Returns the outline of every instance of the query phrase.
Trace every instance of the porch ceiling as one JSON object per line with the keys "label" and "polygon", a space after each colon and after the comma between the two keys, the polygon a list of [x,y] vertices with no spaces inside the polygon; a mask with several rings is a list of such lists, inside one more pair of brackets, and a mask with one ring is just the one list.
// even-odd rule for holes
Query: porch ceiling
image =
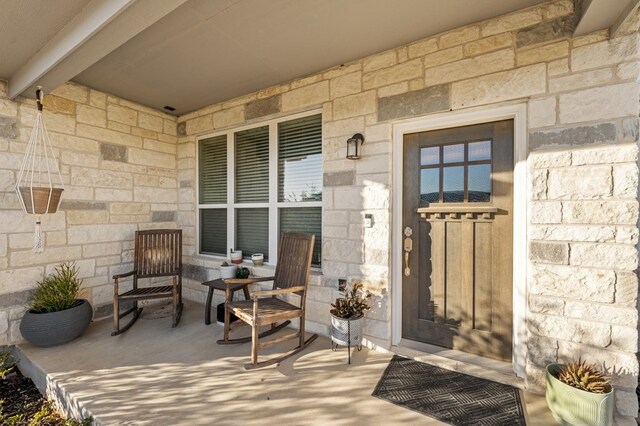
{"label": "porch ceiling", "polygon": [[[27,2],[0,0],[0,79],[9,79],[9,97],[20,95],[33,96],[34,85],[42,84],[47,92],[70,80],[161,110],[166,104],[175,107],[174,115],[181,115],[208,105],[318,72],[318,71],[435,34],[541,3],[545,0],[350,0],[121,0],[31,0]],[[627,5],[636,4],[638,0],[620,0]],[[609,0],[591,0],[590,5],[604,3]],[[606,28],[611,22],[591,24]]]}
{"label": "porch ceiling", "polygon": [[32,0],[26,1],[0,0],[0,59],[0,78],[7,79],[11,76],[41,48],[51,38],[57,33],[75,16],[79,13],[90,0]]}
{"label": "porch ceiling", "polygon": [[160,108],[170,104],[180,114],[290,80],[457,27],[539,3],[541,0],[476,0],[472,1],[410,0],[393,1],[381,0],[215,0],[191,0],[175,11],[76,77],[77,82]]}

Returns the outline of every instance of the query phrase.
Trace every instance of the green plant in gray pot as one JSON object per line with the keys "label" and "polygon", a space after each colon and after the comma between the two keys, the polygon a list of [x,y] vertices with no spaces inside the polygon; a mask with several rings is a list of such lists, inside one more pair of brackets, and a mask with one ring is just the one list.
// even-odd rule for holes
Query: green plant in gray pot
{"label": "green plant in gray pot", "polygon": [[80,287],[83,281],[78,278],[78,269],[74,263],[66,262],[56,267],[54,271],[38,283],[32,295],[32,304],[21,320],[20,329],[21,334],[28,342],[37,346],[48,347],[66,343],[78,337],[85,331],[92,319],[93,311],[91,304],[86,300],[80,298]]}
{"label": "green plant in gray pot", "polygon": [[607,376],[594,365],[581,360],[573,361],[566,364],[549,364],[546,369],[546,401],[556,421],[563,425],[598,426],[610,426],[613,422],[613,389],[607,380]]}

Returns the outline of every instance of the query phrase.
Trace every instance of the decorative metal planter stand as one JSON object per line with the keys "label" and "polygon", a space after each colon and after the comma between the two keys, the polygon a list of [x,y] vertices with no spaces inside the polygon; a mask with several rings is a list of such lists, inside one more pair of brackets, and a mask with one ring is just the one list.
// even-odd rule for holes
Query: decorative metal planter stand
{"label": "decorative metal planter stand", "polygon": [[331,330],[332,350],[335,352],[340,345],[348,347],[348,364],[350,364],[351,356],[351,345],[355,346],[360,352],[362,349],[362,328],[364,316],[360,316],[355,318],[343,318],[337,317],[332,314],[331,319],[332,325]]}
{"label": "decorative metal planter stand", "polygon": [[[33,251],[41,253],[44,249],[44,243],[41,231],[41,224],[40,215],[57,212],[64,186],[55,154],[45,126],[43,115],[43,103],[44,95],[39,85],[36,94],[37,106],[38,110],[32,131],[21,167],[18,174],[15,189],[20,201],[23,211],[27,214],[37,214]],[[54,185],[51,174],[58,174],[58,183]]]}

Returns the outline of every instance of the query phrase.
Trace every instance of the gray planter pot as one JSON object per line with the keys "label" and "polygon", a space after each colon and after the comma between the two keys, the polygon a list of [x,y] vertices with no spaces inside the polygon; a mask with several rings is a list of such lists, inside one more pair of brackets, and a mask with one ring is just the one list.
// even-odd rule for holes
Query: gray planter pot
{"label": "gray planter pot", "polygon": [[50,347],[66,343],[78,337],[85,331],[92,319],[93,311],[91,304],[86,299],[80,299],[74,307],[63,311],[46,313],[38,313],[28,310],[23,317],[20,326],[20,331],[25,340],[34,345],[42,347]]}
{"label": "gray planter pot", "polygon": [[332,325],[331,330],[331,338],[333,342],[339,345],[348,346],[349,344],[352,346],[360,346],[361,344],[363,333],[362,334],[364,319],[363,315],[353,318],[343,318],[337,317],[331,314],[331,321]]}
{"label": "gray planter pot", "polygon": [[563,425],[588,426],[608,426],[613,424],[613,390],[605,394],[597,394],[584,391],[565,384],[556,378],[557,372],[565,365],[561,364],[549,364],[546,368],[546,399],[548,406],[557,422]]}

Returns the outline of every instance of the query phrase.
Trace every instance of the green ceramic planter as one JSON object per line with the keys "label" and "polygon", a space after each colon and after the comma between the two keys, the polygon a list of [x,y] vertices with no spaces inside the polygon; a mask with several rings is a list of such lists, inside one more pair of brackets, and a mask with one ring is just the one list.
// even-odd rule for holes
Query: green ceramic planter
{"label": "green ceramic planter", "polygon": [[584,391],[570,386],[562,382],[555,377],[564,364],[549,364],[546,369],[546,399],[548,406],[557,422],[562,425],[585,426],[608,426],[613,424],[613,390],[605,394],[597,394]]}

